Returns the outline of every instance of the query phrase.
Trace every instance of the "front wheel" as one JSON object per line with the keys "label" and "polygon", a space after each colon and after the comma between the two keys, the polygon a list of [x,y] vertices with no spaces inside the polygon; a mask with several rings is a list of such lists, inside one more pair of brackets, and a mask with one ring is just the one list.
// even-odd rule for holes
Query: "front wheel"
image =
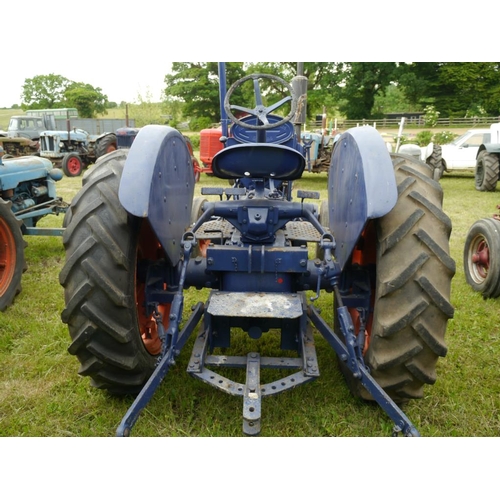
{"label": "front wheel", "polygon": [[[451,281],[455,271],[455,263],[449,253],[449,239],[451,232],[451,221],[442,209],[443,193],[440,184],[431,178],[432,172],[427,164],[404,155],[393,154],[392,158],[398,187],[398,199],[395,207],[386,215],[369,223],[352,257],[351,267],[347,272],[365,269],[372,277],[373,311],[365,321],[366,333],[363,355],[373,377],[397,404],[423,396],[423,387],[436,381],[436,366],[438,358],[446,355],[447,349],[444,338],[448,320],[453,317],[454,310],[450,302]],[[371,396],[359,382],[348,374],[348,382],[352,392],[370,401]],[[356,309],[351,311],[355,327],[360,319]]]}
{"label": "front wheel", "polygon": [[61,167],[66,176],[71,177],[76,177],[81,175],[83,171],[84,167],[83,162],[81,158],[78,154],[74,153],[67,153],[63,158]]}
{"label": "front wheel", "polygon": [[21,228],[22,223],[14,215],[11,209],[11,202],[0,199],[0,311],[5,311],[13,302],[15,298],[21,291],[21,278],[23,273],[27,268],[24,253],[24,249],[27,245],[23,238]]}
{"label": "front wheel", "polygon": [[109,134],[99,139],[96,145],[95,149],[95,153],[96,159],[100,157],[117,149],[117,140],[115,134]]}
{"label": "front wheel", "polygon": [[493,218],[477,220],[470,228],[467,234],[463,253],[464,270],[467,283],[476,291],[481,293],[484,298],[495,298],[500,296],[500,221]]}
{"label": "front wheel", "polygon": [[[79,359],[81,366],[79,374],[91,377],[94,386],[117,394],[138,393],[153,372],[161,349],[158,326],[152,313],[146,311],[144,303],[146,276],[145,267],[150,261],[165,261],[165,255],[147,220],[130,216],[123,208],[118,198],[118,189],[128,151],[118,150],[103,158],[86,177],[86,182],[70,204],[71,216],[63,238],[66,255],[66,262],[60,274],[60,283],[64,287],[65,307],[62,313],[62,321],[67,324],[72,342],[68,350]],[[168,328],[170,304],[160,304],[157,309],[163,318],[163,328]]]}

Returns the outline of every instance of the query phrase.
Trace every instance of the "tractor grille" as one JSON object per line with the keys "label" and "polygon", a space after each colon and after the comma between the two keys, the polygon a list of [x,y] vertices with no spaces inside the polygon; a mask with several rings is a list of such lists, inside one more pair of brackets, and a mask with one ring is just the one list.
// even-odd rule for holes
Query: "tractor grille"
{"label": "tractor grille", "polygon": [[41,146],[41,150],[44,151],[53,151],[55,150],[54,145],[54,137],[52,136],[43,136],[40,138]]}

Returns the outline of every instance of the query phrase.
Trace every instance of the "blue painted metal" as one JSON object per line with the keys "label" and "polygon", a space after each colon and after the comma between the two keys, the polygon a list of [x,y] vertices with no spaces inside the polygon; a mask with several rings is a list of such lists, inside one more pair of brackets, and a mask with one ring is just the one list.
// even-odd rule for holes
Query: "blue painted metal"
{"label": "blue painted metal", "polygon": [[225,179],[256,178],[271,178],[279,180],[294,180],[300,178],[305,166],[305,158],[299,151],[286,146],[275,144],[246,143],[227,147],[217,153],[214,157],[212,163],[212,171],[217,177]]}
{"label": "blue painted metal", "polygon": [[392,162],[386,146],[380,134],[374,129],[369,126],[350,129],[342,134],[333,152],[328,182],[329,215],[330,229],[335,236],[337,247],[335,251],[335,256],[342,269],[348,260],[368,220],[380,217],[388,213],[395,205],[397,201],[397,187]]}
{"label": "blue painted metal", "polygon": [[195,181],[193,167],[190,154],[184,138],[177,130],[167,126],[148,125],[140,130],[133,143],[126,161],[119,189],[119,199],[125,209],[130,213],[138,217],[147,218],[173,266],[180,261],[182,253],[180,244],[184,232],[190,221]]}
{"label": "blue painted metal", "polygon": [[362,383],[389,417],[395,423],[394,434],[402,432],[404,436],[413,437],[418,437],[419,433],[415,427],[401,409],[396,405],[375,380],[371,376],[363,361],[362,357],[356,353],[354,336],[351,332],[353,331],[352,322],[351,318],[345,307],[339,307],[338,311],[341,319],[341,329],[347,340],[345,345],[325,322],[316,309],[311,306],[308,311],[309,316],[314,325],[332,347],[339,355],[340,358],[353,373],[354,377],[360,379]]}
{"label": "blue painted metal", "polygon": [[[385,215],[396,204],[397,192],[392,163],[385,145],[377,132],[370,129],[351,130],[343,135],[334,152],[329,179],[329,201],[330,229],[319,224],[316,205],[304,203],[305,198],[319,198],[315,193],[299,192],[300,202],[291,201],[292,181],[300,177],[305,165],[304,150],[296,137],[286,137],[290,130],[286,123],[277,132],[236,130],[233,135],[227,127],[227,117],[222,105],[226,91],[224,64],[219,64],[223,137],[232,136],[225,141],[225,148],[215,156],[212,165],[215,176],[235,181],[234,187],[203,189],[202,194],[219,196],[219,201],[203,202],[201,215],[187,230],[193,193],[192,169],[186,165],[188,158],[181,135],[170,127],[148,126],[139,132],[129,153],[119,190],[120,202],[131,215],[148,219],[170,259],[168,263],[151,262],[149,272],[152,285],[146,287],[146,306],[153,312],[159,303],[171,303],[168,328],[164,332],[160,317],[158,323],[164,349],[157,368],[125,416],[117,431],[118,436],[128,436],[141,411],[152,397],[198,322],[202,320],[189,364],[187,373],[229,394],[243,397],[243,432],[252,436],[260,432],[262,398],[314,380],[320,376],[311,325],[316,327],[354,376],[359,379],[395,424],[395,430],[409,436],[419,435],[412,424],[370,375],[362,356],[363,332],[357,339],[347,307],[359,309],[361,317],[368,317],[371,300],[369,278],[361,268],[355,276],[358,285],[347,287],[350,291],[343,296],[339,290],[344,281],[355,277],[342,272],[343,267],[368,220]],[[272,328],[280,331],[280,349],[295,351],[297,356],[266,358],[255,352],[233,356],[216,356],[213,349],[231,347],[231,331],[236,328],[244,330],[251,339],[257,339]],[[345,344],[306,299],[307,290],[316,290],[315,301],[321,290],[335,291],[339,306],[337,312]],[[213,288],[205,304],[196,308],[181,331],[183,290],[192,286]],[[290,370],[294,373],[267,384],[260,383],[261,369]],[[233,381],[215,371],[225,367],[246,369],[245,383]],[[306,242],[318,242],[324,253],[323,261],[309,259]],[[161,266],[175,280],[165,289],[156,286],[162,273]],[[212,240],[204,255],[191,256],[201,240]]]}
{"label": "blue painted metal", "polygon": [[227,90],[226,77],[225,62],[218,62],[219,84],[219,92],[220,106],[221,122],[222,136],[227,138],[228,134],[228,129],[230,121],[224,108],[224,101]]}
{"label": "blue painted metal", "polygon": [[64,230],[60,228],[40,228],[36,227],[39,220],[50,213],[54,215],[65,214],[69,205],[56,195],[56,182],[62,179],[63,173],[58,169],[54,168],[50,160],[34,156],[27,156],[4,160],[0,159],[0,190],[3,198],[12,202],[11,208],[17,219],[22,221],[22,232],[26,235],[61,236]]}

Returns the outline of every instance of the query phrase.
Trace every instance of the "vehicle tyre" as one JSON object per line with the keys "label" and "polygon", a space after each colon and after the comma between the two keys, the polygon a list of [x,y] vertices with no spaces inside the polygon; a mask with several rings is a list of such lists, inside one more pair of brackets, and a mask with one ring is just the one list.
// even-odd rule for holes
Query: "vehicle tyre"
{"label": "vehicle tyre", "polygon": [[442,149],[440,145],[433,145],[433,150],[431,155],[427,158],[426,162],[430,167],[433,174],[433,178],[436,182],[440,180],[444,172],[444,166],[442,158]]}
{"label": "vehicle tyre", "polygon": [[115,134],[108,134],[97,141],[95,148],[95,153],[96,159],[104,155],[113,151],[117,150],[117,140]]}
{"label": "vehicle tyre", "polygon": [[[438,358],[446,355],[447,349],[444,338],[448,320],[453,317],[454,310],[450,302],[451,280],[455,273],[455,263],[449,253],[449,239],[451,232],[451,221],[442,209],[443,192],[440,184],[431,178],[432,172],[426,164],[406,155],[392,154],[398,188],[398,199],[396,205],[388,214],[371,222],[364,233],[363,240],[353,254],[364,264],[375,258],[375,265],[365,267],[373,273],[374,292],[373,313],[367,322],[367,337],[363,354],[365,362],[376,381],[396,403],[403,403],[411,399],[422,398],[424,384],[433,384],[436,380],[435,368]],[[353,393],[368,401],[373,399],[369,393],[341,362],[342,370]],[[356,311],[350,311],[356,326]]]}
{"label": "vehicle tyre", "polygon": [[495,191],[499,176],[499,155],[488,153],[485,149],[479,153],[476,161],[475,178],[475,186],[478,191]]}
{"label": "vehicle tyre", "polygon": [[69,177],[76,177],[81,175],[84,169],[84,165],[82,159],[78,154],[74,153],[67,153],[63,158],[61,167],[65,175]]}
{"label": "vehicle tyre", "polygon": [[476,291],[481,293],[484,298],[495,298],[500,296],[500,221],[493,218],[487,218],[476,221],[470,228],[465,239],[463,260],[464,264],[464,270],[467,283]]}
{"label": "vehicle tyre", "polygon": [[[208,201],[208,200],[201,196],[195,196],[193,201],[190,224],[193,225],[200,218],[203,213],[202,207],[204,203]],[[207,249],[210,243],[210,239],[197,239],[197,246],[193,248],[192,255],[194,257],[199,256],[206,257]]]}
{"label": "vehicle tyre", "polygon": [[24,254],[24,249],[27,245],[22,236],[22,222],[16,218],[11,208],[12,204],[10,201],[6,201],[0,198],[0,311],[4,311],[13,303],[15,298],[21,291],[21,282],[22,274],[26,271],[27,267]]}
{"label": "vehicle tyre", "polygon": [[[319,223],[330,231],[329,226],[329,205],[328,200],[323,200],[320,205],[318,219]],[[324,256],[324,250],[320,248],[319,244],[316,244],[316,258],[323,262]]]}
{"label": "vehicle tyre", "polygon": [[[148,315],[143,306],[145,273],[140,274],[141,262],[166,258],[147,220],[131,216],[123,209],[118,197],[118,190],[126,155],[122,149],[103,158],[86,178],[86,183],[72,201],[70,208],[72,214],[63,238],[66,260],[58,278],[64,289],[65,307],[61,316],[63,322],[67,324],[72,342],[67,351],[79,359],[81,366],[79,374],[91,377],[94,386],[116,394],[137,394],[154,371],[161,348],[158,330],[152,315]],[[164,328],[168,327],[170,304],[159,304],[159,310],[162,314]]]}

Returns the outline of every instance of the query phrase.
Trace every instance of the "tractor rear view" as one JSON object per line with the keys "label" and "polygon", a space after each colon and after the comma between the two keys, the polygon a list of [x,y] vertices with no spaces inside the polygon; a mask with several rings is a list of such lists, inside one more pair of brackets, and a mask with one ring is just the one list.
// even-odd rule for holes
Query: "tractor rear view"
{"label": "tractor rear view", "polygon": [[[242,400],[242,428],[245,435],[260,434],[263,399],[316,380],[321,374],[314,339],[321,335],[331,347],[353,395],[378,403],[394,424],[394,434],[420,435],[398,404],[423,396],[424,386],[436,382],[436,363],[446,353],[445,330],[454,311],[450,301],[450,285],[456,267],[448,252],[451,222],[442,209],[443,192],[427,165],[411,157],[389,153],[379,133],[371,127],[352,128],[341,135],[333,151],[328,174],[328,200],[321,200],[318,192],[293,189],[308,165],[299,130],[305,118],[303,105],[306,83],[298,64],[298,75],[290,83],[268,74],[251,74],[226,87],[225,64],[219,63],[223,149],[214,155],[211,164],[214,178],[225,180],[217,186],[203,188],[200,196],[194,197],[195,180],[189,148],[181,133],[169,127],[153,125],[141,128],[129,150],[120,149],[101,158],[70,205],[70,221],[63,238],[67,260],[60,274],[66,305],[61,318],[68,326],[71,339],[69,350],[81,362],[80,374],[90,377],[94,386],[114,394],[133,394],[137,396],[115,433],[127,437],[191,336],[195,336],[187,372],[198,380]],[[249,108],[233,102],[234,91],[244,85],[252,87],[255,105]],[[185,290],[208,289],[208,298],[185,311]],[[262,90],[269,81],[282,87],[285,97],[267,104]],[[259,339],[276,338],[281,354],[277,356],[259,352]],[[315,303],[324,294],[331,298],[335,318],[324,317]],[[243,374],[237,381],[230,378],[233,368]]]}

